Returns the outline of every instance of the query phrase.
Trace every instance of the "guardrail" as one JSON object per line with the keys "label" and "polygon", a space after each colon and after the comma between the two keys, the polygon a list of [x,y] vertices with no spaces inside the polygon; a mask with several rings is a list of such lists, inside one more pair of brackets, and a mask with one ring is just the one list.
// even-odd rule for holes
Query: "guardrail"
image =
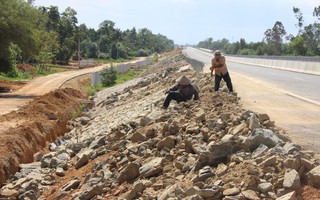
{"label": "guardrail", "polygon": [[320,58],[319,57],[295,56],[268,56],[250,55],[244,55],[230,54],[226,54],[226,56],[234,57],[258,59],[263,59],[280,60],[292,60],[296,61],[313,62],[320,62]]}
{"label": "guardrail", "polygon": [[320,75],[320,61],[304,60],[294,59],[291,57],[293,59],[284,59],[284,57],[281,58],[272,56],[267,58],[263,56],[261,57],[246,56],[242,56],[226,55],[227,59],[227,61],[259,66],[279,69],[298,72],[302,73],[306,73],[316,75]]}
{"label": "guardrail", "polygon": [[[227,57],[227,61],[240,63],[258,66],[265,67],[280,69],[285,70],[311,74],[316,75],[320,75],[320,58],[318,57],[291,56],[260,56],[242,55],[238,55],[226,54],[225,56]],[[201,50],[210,53],[214,52],[213,51],[209,49],[199,48]]]}

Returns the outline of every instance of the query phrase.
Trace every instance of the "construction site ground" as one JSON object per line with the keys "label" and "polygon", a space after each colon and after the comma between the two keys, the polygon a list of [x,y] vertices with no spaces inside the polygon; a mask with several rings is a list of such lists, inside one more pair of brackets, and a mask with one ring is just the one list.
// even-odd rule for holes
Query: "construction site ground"
{"label": "construction site ground", "polygon": [[[85,88],[91,84],[90,76],[87,71],[86,75],[82,75],[69,72],[38,78],[29,82],[14,82],[0,81],[0,87],[9,92],[0,94],[0,168],[7,164],[5,161],[13,165],[11,173],[17,170],[20,163],[30,162],[33,158],[33,154],[39,151],[44,152],[48,152],[49,144],[55,139],[68,131],[68,129],[59,127],[67,127],[68,120],[78,114],[74,112],[79,110],[80,102],[88,97]],[[237,74],[231,74],[234,86],[242,104],[243,108],[252,110],[258,112],[267,113],[276,124],[287,128],[289,137],[298,144],[306,148],[313,149],[316,153],[320,153],[320,144],[318,139],[304,137],[306,140],[300,140],[300,138],[290,134],[290,127],[294,127],[297,124],[305,124],[306,127],[311,126],[317,123],[317,119],[304,118],[304,121],[291,116],[292,107],[299,105],[307,112],[319,107],[303,102],[294,102],[281,96],[282,100],[278,101],[271,98],[279,98],[281,92],[278,91],[274,88],[263,86],[263,84],[252,84],[252,80]],[[308,186],[304,188],[304,199],[311,199],[315,196],[319,197],[319,190]],[[79,171],[71,171],[63,177],[64,181],[54,186],[51,192],[55,190],[54,187],[58,188],[65,182],[78,174]],[[84,173],[92,168],[93,162],[82,168],[80,172]],[[123,186],[113,193],[120,193],[127,189]],[[28,139],[35,137],[28,136],[31,134],[40,134],[36,137],[36,141]],[[67,81],[66,80],[76,76],[78,77]],[[249,86],[251,92],[246,91]],[[57,90],[54,88],[61,88]],[[58,121],[58,123],[52,123]]]}

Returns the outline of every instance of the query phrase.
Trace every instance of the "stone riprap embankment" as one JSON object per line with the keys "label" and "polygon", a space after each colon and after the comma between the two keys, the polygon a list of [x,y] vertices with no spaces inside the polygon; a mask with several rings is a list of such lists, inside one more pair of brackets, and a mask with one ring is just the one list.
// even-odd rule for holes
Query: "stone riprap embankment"
{"label": "stone riprap embankment", "polygon": [[[302,199],[304,186],[309,184],[317,188],[320,184],[320,171],[319,162],[314,159],[313,152],[302,149],[299,145],[293,144],[283,131],[278,129],[267,114],[242,109],[236,93],[218,92],[213,92],[213,80],[209,75],[201,74],[191,70],[177,71],[182,67],[188,65],[182,55],[168,56],[152,66],[137,79],[118,87],[101,91],[92,99],[94,106],[85,112],[83,116],[69,123],[74,129],[50,145],[51,152],[45,154],[39,153],[34,155],[35,163],[21,165],[21,171],[13,176],[0,190],[0,198],[56,199],[166,199],[185,199],[194,200],[208,199],[241,200],[276,199],[280,200]],[[200,101],[191,101],[178,104],[174,102],[166,110],[160,109],[165,97],[164,93],[182,75],[187,75],[200,89]]]}

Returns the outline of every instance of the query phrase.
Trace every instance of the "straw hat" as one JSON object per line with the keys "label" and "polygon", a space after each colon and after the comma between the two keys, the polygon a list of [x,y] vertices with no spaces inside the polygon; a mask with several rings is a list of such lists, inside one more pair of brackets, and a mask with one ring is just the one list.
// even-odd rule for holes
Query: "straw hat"
{"label": "straw hat", "polygon": [[184,75],[182,76],[176,80],[177,83],[181,85],[187,85],[191,84],[190,80]]}
{"label": "straw hat", "polygon": [[221,55],[221,51],[220,50],[216,50],[215,52],[214,50],[214,56],[216,57],[220,57]]}

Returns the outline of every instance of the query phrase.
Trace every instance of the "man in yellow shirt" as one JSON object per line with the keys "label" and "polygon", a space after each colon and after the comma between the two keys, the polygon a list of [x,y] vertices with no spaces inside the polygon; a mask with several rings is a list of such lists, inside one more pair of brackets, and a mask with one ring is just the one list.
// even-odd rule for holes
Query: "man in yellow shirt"
{"label": "man in yellow shirt", "polygon": [[216,50],[215,52],[214,50],[214,57],[211,61],[211,66],[210,68],[211,72],[211,76],[213,76],[213,69],[215,72],[215,83],[214,90],[217,91],[219,90],[221,79],[222,79],[226,82],[229,92],[233,92],[233,88],[231,80],[226,64],[226,60],[224,56],[222,55],[220,50]]}

